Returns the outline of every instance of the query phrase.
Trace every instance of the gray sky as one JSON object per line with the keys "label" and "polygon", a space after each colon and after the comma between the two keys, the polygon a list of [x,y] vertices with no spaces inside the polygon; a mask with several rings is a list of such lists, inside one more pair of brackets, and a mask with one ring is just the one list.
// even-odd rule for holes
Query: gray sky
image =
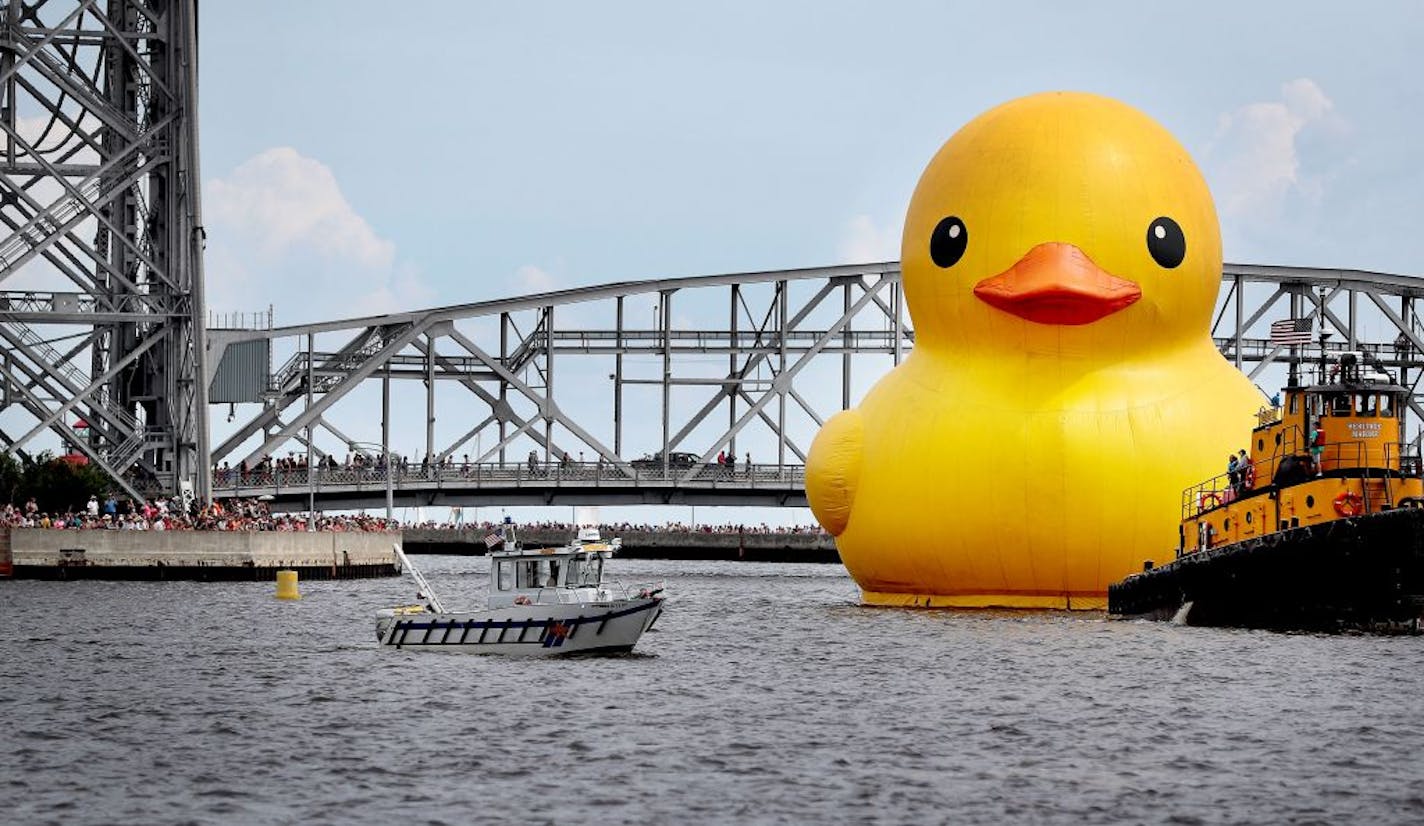
{"label": "gray sky", "polygon": [[1088,91],[1119,98],[1161,121],[1195,156],[1216,196],[1228,261],[1424,272],[1424,234],[1417,229],[1424,183],[1417,157],[1424,113],[1424,3],[1384,2],[1356,8],[1336,3],[725,3],[416,3],[251,0],[202,6],[202,133],[210,309],[237,312],[275,305],[278,324],[453,303],[616,280],[795,267],[897,258],[901,219],[919,173],[940,144],[977,113],[1016,96],[1055,88]]}

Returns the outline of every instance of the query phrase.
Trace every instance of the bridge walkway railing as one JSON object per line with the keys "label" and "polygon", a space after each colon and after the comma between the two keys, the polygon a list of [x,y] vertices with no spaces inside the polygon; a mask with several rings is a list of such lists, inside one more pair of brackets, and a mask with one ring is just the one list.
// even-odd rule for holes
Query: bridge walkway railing
{"label": "bridge walkway railing", "polygon": [[[704,465],[689,479],[685,478],[690,467],[674,465],[665,472],[661,464],[646,464],[634,461],[628,471],[606,463],[448,463],[431,466],[417,464],[391,465],[389,487],[399,491],[418,489],[540,488],[574,486],[631,488],[656,487],[786,488],[804,486],[804,467],[800,465]],[[248,469],[224,468],[214,469],[213,488],[216,497],[236,497],[333,489],[381,492],[387,485],[387,469],[379,464],[360,466],[332,466],[300,467]]]}

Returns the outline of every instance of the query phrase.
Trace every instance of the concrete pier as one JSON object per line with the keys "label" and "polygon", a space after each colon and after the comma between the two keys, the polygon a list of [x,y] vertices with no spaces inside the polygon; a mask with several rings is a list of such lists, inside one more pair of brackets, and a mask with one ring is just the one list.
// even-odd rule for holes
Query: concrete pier
{"label": "concrete pier", "polygon": [[265,532],[65,530],[32,528],[9,528],[13,577],[31,579],[121,579],[144,580],[274,580],[278,569],[296,570],[302,579],[342,579],[398,575],[393,547],[403,541],[400,532]]}
{"label": "concrete pier", "polygon": [[[616,537],[622,540],[621,558],[836,563],[840,561],[832,536],[817,532],[789,533],[756,531],[746,532],[704,532],[692,530],[638,530],[604,531],[602,537],[606,540]],[[472,527],[456,530],[410,528],[404,532],[406,553],[484,554],[486,529]],[[574,536],[574,529],[522,527],[517,532],[524,547],[557,546],[567,544]]]}

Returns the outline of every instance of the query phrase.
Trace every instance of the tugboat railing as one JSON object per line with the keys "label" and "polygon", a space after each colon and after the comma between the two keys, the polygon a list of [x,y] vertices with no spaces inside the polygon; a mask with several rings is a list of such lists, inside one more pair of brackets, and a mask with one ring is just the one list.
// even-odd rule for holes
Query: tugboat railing
{"label": "tugboat railing", "polygon": [[[1424,475],[1424,461],[1419,450],[1392,442],[1384,444],[1383,463],[1371,463],[1371,445],[1366,439],[1323,443],[1319,458],[1312,461],[1315,476],[1324,471],[1354,471],[1363,480],[1380,479],[1384,482],[1386,501],[1394,502],[1393,477],[1415,478]],[[1184,520],[1229,503],[1249,492],[1239,483],[1233,487],[1229,472],[1215,476],[1183,490],[1181,515]],[[1247,466],[1270,477],[1263,483],[1258,481],[1252,490],[1275,485],[1274,477],[1284,459],[1295,456],[1308,456],[1311,449],[1298,428],[1292,427],[1274,455]],[[1365,484],[1362,495],[1366,512],[1372,512],[1369,487]],[[1245,467],[1237,473],[1247,472]]]}

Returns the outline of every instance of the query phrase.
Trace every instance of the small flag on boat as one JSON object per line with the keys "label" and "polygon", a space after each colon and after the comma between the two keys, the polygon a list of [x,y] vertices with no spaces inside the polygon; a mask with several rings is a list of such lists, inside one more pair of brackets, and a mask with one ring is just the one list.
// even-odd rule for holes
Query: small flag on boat
{"label": "small flag on boat", "polygon": [[1311,340],[1311,332],[1312,324],[1310,318],[1296,318],[1276,321],[1271,324],[1269,340],[1272,344],[1293,346],[1303,344],[1309,344]]}
{"label": "small flag on boat", "polygon": [[487,548],[492,549],[499,545],[503,542],[503,537],[498,534],[493,532],[488,534],[484,539]]}

